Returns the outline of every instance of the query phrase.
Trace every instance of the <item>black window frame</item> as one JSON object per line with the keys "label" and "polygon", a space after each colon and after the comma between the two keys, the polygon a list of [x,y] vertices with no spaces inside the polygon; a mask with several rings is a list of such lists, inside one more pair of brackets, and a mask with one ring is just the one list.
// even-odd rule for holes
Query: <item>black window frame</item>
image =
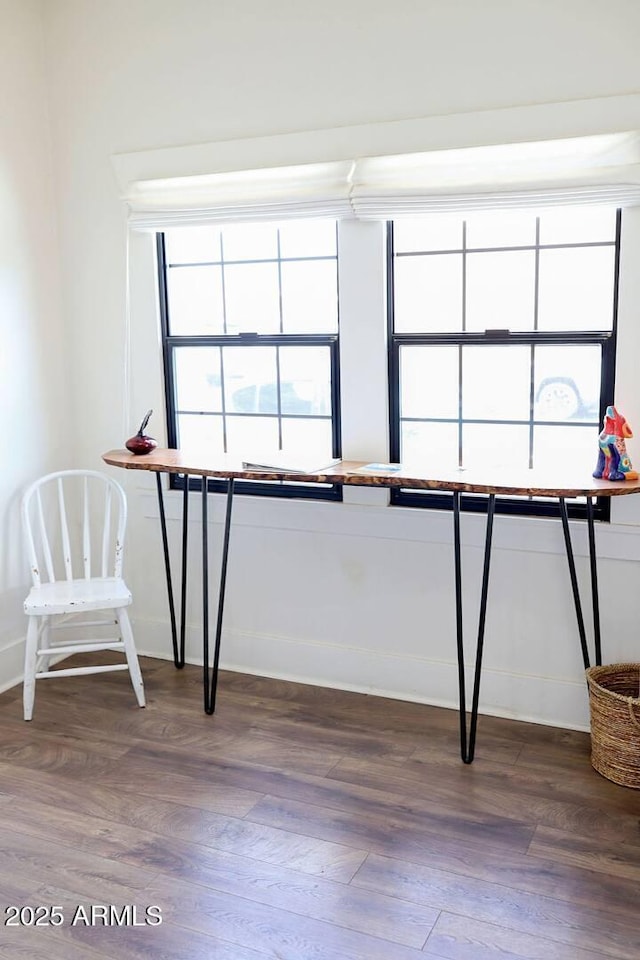
{"label": "black window frame", "polygon": [[[162,343],[168,447],[177,448],[176,384],[174,366],[174,351],[181,347],[186,347],[324,346],[329,349],[331,377],[332,440],[333,457],[341,457],[340,363],[339,358],[339,332],[330,334],[267,334],[249,333],[209,335],[171,335],[170,327],[168,297],[166,277],[168,267],[166,259],[164,231],[156,233],[156,254],[158,273],[159,307]],[[338,484],[307,484],[285,480],[267,482],[243,480],[236,483],[236,493],[247,495],[337,501],[342,501],[342,486]],[[207,492],[227,492],[226,480],[207,478]],[[170,474],[170,489],[184,489],[184,475]],[[189,490],[202,490],[202,478],[189,476]],[[283,416],[278,396],[278,407],[276,415],[279,419]],[[254,413],[246,416],[271,416],[275,415]],[[224,415],[224,384],[222,390]],[[233,416],[244,416],[235,411]],[[288,418],[296,415],[284,414]],[[300,419],[310,419],[305,415]]]}
{"label": "black window frame", "polygon": [[[621,209],[617,209],[615,222],[613,308],[612,329],[604,331],[538,331],[512,332],[503,330],[467,331],[440,333],[396,333],[394,323],[394,263],[393,220],[386,223],[388,372],[390,460],[400,461],[401,431],[400,406],[400,349],[407,345],[459,345],[461,351],[464,345],[528,345],[549,344],[568,345],[595,344],[601,346],[602,354],[599,423],[603,422],[606,406],[611,403],[614,395],[622,214]],[[523,516],[557,516],[557,504],[554,499],[512,498],[500,496],[496,500],[496,513]],[[391,488],[390,500],[391,505],[453,510],[453,493],[420,492],[401,488]],[[484,497],[463,493],[460,500],[462,509],[471,512],[480,512],[486,509]],[[594,519],[607,522],[610,518],[610,497],[597,497],[594,504]],[[586,503],[568,501],[568,516],[581,519],[586,517]],[[578,244],[557,245],[560,246],[590,246],[602,244]],[[458,424],[462,422],[461,405],[459,405]],[[598,450],[594,444],[594,469]],[[533,418],[533,397],[530,409],[530,419]],[[506,247],[502,249],[509,252],[514,247]]]}

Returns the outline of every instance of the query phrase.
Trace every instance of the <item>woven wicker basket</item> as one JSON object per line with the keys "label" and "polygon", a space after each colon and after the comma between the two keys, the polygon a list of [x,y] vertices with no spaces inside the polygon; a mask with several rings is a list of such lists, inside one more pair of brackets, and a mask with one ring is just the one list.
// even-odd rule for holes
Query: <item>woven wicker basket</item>
{"label": "woven wicker basket", "polygon": [[596,771],[611,781],[631,788],[640,789],[640,663],[620,663],[591,667],[586,671],[589,693],[591,721],[591,763]]}

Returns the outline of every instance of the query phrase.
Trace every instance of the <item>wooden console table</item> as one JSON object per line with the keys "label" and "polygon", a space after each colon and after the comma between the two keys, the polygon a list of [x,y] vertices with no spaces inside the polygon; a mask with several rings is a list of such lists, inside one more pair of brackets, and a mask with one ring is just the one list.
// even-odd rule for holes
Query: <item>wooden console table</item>
{"label": "wooden console table", "polygon": [[[232,510],[235,480],[280,481],[284,479],[308,483],[330,483],[344,485],[394,487],[447,491],[453,493],[453,525],[456,622],[461,758],[467,764],[474,760],[495,505],[496,496],[531,496],[558,499],[584,666],[589,667],[590,661],[566,504],[567,499],[586,497],[594,636],[594,662],[599,665],[602,660],[593,502],[594,497],[627,495],[640,492],[640,481],[609,482],[567,469],[565,474],[554,471],[553,475],[539,471],[481,471],[429,468],[363,474],[355,472],[364,462],[344,461],[318,474],[286,474],[265,470],[245,470],[237,459],[211,455],[205,452],[158,449],[151,454],[136,456],[122,450],[114,450],[102,455],[106,463],[120,468],[155,472],[156,476],[175,666],[184,667],[187,576],[188,490],[190,477],[213,478],[227,481],[226,507],[213,659],[210,666],[209,638],[208,513],[207,485],[203,482],[201,495],[203,628],[203,676],[205,713],[212,714],[215,708]],[[470,719],[468,725],[464,660],[460,518],[460,497],[464,492],[486,496],[487,508],[483,572]],[[182,523],[182,557],[180,627],[178,632],[161,477],[163,473],[183,475],[184,479]]]}

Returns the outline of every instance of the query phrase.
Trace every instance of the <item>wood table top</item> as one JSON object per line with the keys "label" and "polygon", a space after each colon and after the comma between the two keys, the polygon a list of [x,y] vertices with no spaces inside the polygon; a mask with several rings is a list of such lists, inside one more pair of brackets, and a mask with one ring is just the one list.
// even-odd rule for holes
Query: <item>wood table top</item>
{"label": "wood table top", "polygon": [[148,455],[134,455],[125,450],[113,450],[103,454],[104,463],[126,469],[173,473],[224,479],[229,478],[260,481],[288,480],[311,483],[338,483],[344,485],[390,487],[484,494],[549,497],[610,496],[626,495],[640,492],[640,480],[612,481],[594,479],[588,471],[572,468],[569,463],[564,469],[534,470],[510,468],[460,468],[436,462],[408,463],[396,471],[356,472],[368,462],[345,460],[318,473],[294,473],[263,469],[245,469],[240,459],[199,450],[158,448]]}

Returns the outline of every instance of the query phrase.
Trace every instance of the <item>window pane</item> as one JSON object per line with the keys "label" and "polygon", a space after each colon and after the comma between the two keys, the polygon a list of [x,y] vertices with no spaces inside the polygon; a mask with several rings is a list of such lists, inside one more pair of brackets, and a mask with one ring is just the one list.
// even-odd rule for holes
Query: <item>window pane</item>
{"label": "window pane", "polygon": [[527,469],[529,465],[529,426],[494,424],[464,424],[463,426],[463,466],[467,468],[484,467],[493,469],[500,466],[516,469]]}
{"label": "window pane", "polygon": [[395,304],[394,323],[396,332],[437,332],[458,331],[462,329],[462,257],[457,255],[435,255],[433,256],[401,257],[395,259],[394,278],[394,300]]}
{"label": "window pane", "polygon": [[220,229],[203,225],[202,227],[177,228],[165,231],[165,256],[167,264],[207,263],[220,261]]}
{"label": "window pane", "polygon": [[251,263],[253,264],[225,266],[225,295],[227,328],[226,332],[232,334],[240,332],[272,333],[280,331],[280,313],[278,271],[277,263]]}
{"label": "window pane", "polygon": [[598,451],[598,426],[581,428],[558,425],[556,426],[535,426],[534,431],[533,462],[535,467],[555,467],[561,470],[565,467],[577,470],[583,469],[588,475],[595,469]]}
{"label": "window pane", "polygon": [[223,332],[224,317],[222,291],[222,272],[219,266],[186,266],[167,269],[167,291],[170,334],[175,336],[194,335],[215,335]]}
{"label": "window pane", "polygon": [[416,463],[425,463],[437,468],[445,469],[449,467],[458,465],[458,424],[423,422],[406,422],[401,423],[401,461],[407,464]]}
{"label": "window pane", "polygon": [[176,406],[178,410],[222,412],[222,402],[220,372],[220,350],[215,347],[187,347],[176,349],[174,353],[174,368],[176,399]]}
{"label": "window pane", "polygon": [[537,420],[599,421],[599,410],[601,369],[601,349],[598,345],[571,346],[535,346],[535,368],[534,413]]}
{"label": "window pane", "polygon": [[332,447],[331,420],[302,420],[285,418],[282,422],[282,440],[283,450],[290,453],[294,456],[299,455],[303,456],[310,455],[317,456],[321,459],[331,460],[333,454]]}
{"label": "window pane", "polygon": [[614,241],[616,229],[616,208],[594,206],[553,208],[541,211],[540,234],[540,244],[601,242]]}
{"label": "window pane", "polygon": [[457,418],[459,411],[459,348],[455,346],[418,346],[412,347],[402,346],[400,350],[400,391],[401,417],[442,418]]}
{"label": "window pane", "polygon": [[226,410],[233,413],[254,413],[277,414],[277,371],[275,347],[263,347],[247,346],[245,347],[223,347],[223,355]]}
{"label": "window pane", "polygon": [[470,346],[463,349],[463,415],[465,419],[511,420],[528,420],[530,407],[531,348],[526,346]]}
{"label": "window pane", "polygon": [[226,418],[227,448],[228,453],[243,459],[249,459],[256,458],[266,451],[279,450],[279,441],[278,422],[277,418],[263,417],[240,417],[231,415]]}
{"label": "window pane", "polygon": [[508,251],[495,253],[470,253],[467,257],[467,284],[466,329],[476,331],[494,328],[514,330],[534,329],[535,273],[535,255],[533,251]]}
{"label": "window pane", "polygon": [[335,220],[319,219],[317,220],[293,220],[280,224],[280,254],[282,258],[295,257],[337,256],[337,225]]}
{"label": "window pane", "polygon": [[279,351],[280,373],[281,409],[283,414],[309,416],[331,416],[331,384],[330,355],[328,347],[280,347]]}
{"label": "window pane", "polygon": [[463,243],[463,219],[458,215],[436,215],[426,218],[419,218],[394,221],[394,249],[396,253],[418,251],[461,250]]}
{"label": "window pane", "polygon": [[283,331],[287,333],[332,333],[337,331],[338,322],[337,279],[337,260],[331,260],[283,262],[281,265]]}
{"label": "window pane", "polygon": [[540,250],[539,307],[539,329],[544,330],[611,330],[613,323],[613,304],[615,253],[613,246],[588,248]]}
{"label": "window pane", "polygon": [[177,418],[178,447],[184,449],[196,449],[223,452],[223,436],[222,417],[218,416],[180,414]]}
{"label": "window pane", "polygon": [[277,225],[272,223],[243,223],[227,225],[222,229],[222,242],[225,261],[239,261],[274,259],[278,257],[278,236]]}
{"label": "window pane", "polygon": [[529,210],[506,210],[502,211],[481,211],[472,214],[466,218],[466,248],[522,246],[534,245],[536,238],[536,216],[534,212]]}

